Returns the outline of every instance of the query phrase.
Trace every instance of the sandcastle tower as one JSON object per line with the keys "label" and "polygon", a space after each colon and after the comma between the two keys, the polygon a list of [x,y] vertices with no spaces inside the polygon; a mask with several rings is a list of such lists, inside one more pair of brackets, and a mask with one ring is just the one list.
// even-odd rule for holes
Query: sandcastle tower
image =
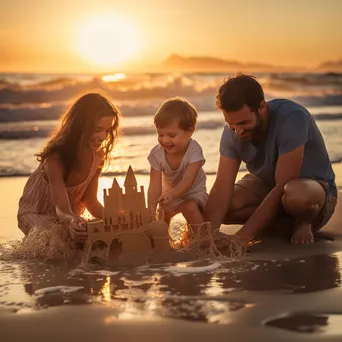
{"label": "sandcastle tower", "polygon": [[141,186],[139,192],[137,188],[137,182],[131,166],[129,166],[124,183],[125,193],[123,193],[123,189],[119,185],[115,177],[111,189],[104,189],[104,210],[103,214],[104,220],[104,229],[111,230],[134,229],[144,225],[145,224],[151,222],[151,217],[150,210],[146,207],[146,203],[143,186]]}

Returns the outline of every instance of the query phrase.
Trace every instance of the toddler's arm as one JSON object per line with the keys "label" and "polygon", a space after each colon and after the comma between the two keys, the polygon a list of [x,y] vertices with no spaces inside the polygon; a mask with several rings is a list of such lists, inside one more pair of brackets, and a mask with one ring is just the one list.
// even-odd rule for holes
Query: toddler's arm
{"label": "toddler's arm", "polygon": [[[168,193],[164,195],[169,198],[170,197],[169,201],[172,201],[176,199],[181,198],[190,190],[195,180],[197,175],[203,164],[203,161],[198,161],[196,162],[190,163],[187,167],[181,180],[177,185],[175,188],[168,192]],[[163,203],[164,194],[158,198],[158,201],[160,201]]]}
{"label": "toddler's arm", "polygon": [[148,207],[151,209],[155,207],[156,207],[158,197],[161,195],[162,189],[162,172],[153,168],[151,168],[150,173],[150,179],[148,191]]}

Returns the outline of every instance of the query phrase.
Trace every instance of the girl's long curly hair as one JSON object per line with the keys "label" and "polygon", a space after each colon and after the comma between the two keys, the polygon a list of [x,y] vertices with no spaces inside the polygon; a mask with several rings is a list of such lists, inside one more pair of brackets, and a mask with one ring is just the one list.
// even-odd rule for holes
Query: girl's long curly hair
{"label": "girl's long curly hair", "polygon": [[44,148],[42,152],[36,155],[38,161],[44,163],[51,154],[58,153],[65,168],[65,178],[69,172],[77,161],[80,150],[85,147],[90,140],[96,126],[97,120],[105,116],[110,116],[114,119],[113,124],[108,133],[108,135],[102,146],[103,156],[103,161],[102,165],[109,162],[110,154],[118,134],[120,115],[119,110],[104,97],[97,93],[89,93],[79,98],[71,107],[68,111],[65,112],[61,119],[61,125],[52,136]]}

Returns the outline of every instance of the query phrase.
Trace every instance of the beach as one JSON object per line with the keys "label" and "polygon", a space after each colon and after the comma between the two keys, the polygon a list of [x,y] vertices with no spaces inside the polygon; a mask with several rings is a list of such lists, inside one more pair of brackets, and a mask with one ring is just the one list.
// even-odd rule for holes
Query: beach
{"label": "beach", "polygon": [[[309,339],[329,341],[339,341],[341,337],[342,312],[341,308],[342,216],[341,203],[339,201],[333,217],[323,231],[335,241],[322,239],[310,245],[292,245],[283,237],[270,237],[251,247],[246,256],[236,259],[195,261],[172,264],[142,265],[134,267],[100,268],[88,268],[78,264],[12,260],[4,260],[0,255],[0,341],[48,339],[52,341],[59,340],[107,341],[115,339],[120,341],[151,340],[172,340],[185,341],[192,337],[199,341],[205,341],[214,336],[215,340],[222,341],[229,339],[245,341],[255,340],[303,341]],[[0,178],[0,199],[1,209],[0,222],[2,229],[0,236],[1,251],[14,240],[20,239],[22,234],[16,225],[17,204],[27,177]],[[341,190],[342,182],[342,164],[334,164],[337,184]],[[99,198],[103,187],[108,187],[114,178],[105,176],[100,179]],[[136,180],[147,189],[148,177],[140,174]],[[207,185],[210,190],[214,180],[214,175],[209,175]],[[230,234],[235,227],[223,226],[222,230]],[[118,176],[119,183],[123,183],[123,176]],[[238,178],[245,174],[240,171]]]}
{"label": "beach", "polygon": [[[23,236],[17,225],[16,217],[19,199],[26,181],[38,164],[34,156],[45,145],[50,133],[58,126],[58,118],[78,94],[95,91],[105,95],[122,111],[120,136],[111,155],[112,161],[103,171],[99,184],[98,197],[102,202],[103,188],[110,187],[115,176],[122,187],[127,169],[132,164],[139,186],[143,185],[147,194],[149,166],[146,158],[157,141],[153,118],[155,111],[167,97],[181,95],[193,103],[199,112],[197,127],[193,137],[202,147],[206,162],[203,167],[207,177],[207,189],[211,188],[214,182],[219,158],[219,145],[224,123],[223,115],[214,106],[215,93],[227,73],[147,74],[122,74],[117,82],[115,75],[97,75],[19,74],[0,74],[3,86],[0,90],[0,142],[1,146],[0,175],[0,342],[4,342],[24,339],[29,341],[45,339],[56,340],[108,341],[163,340],[188,341],[191,337],[199,341],[206,341],[213,337],[219,341],[235,340],[244,341],[298,341],[311,340],[340,341],[342,337],[341,286],[342,241],[341,228],[342,218],[340,200],[333,217],[315,244],[294,246],[289,243],[289,236],[270,236],[253,245],[244,257],[213,260],[108,267],[92,266],[77,262],[46,262],[14,258],[9,252]],[[328,73],[258,73],[257,77],[264,89],[266,99],[288,98],[308,107],[324,138],[340,191],[342,184],[342,110],[341,75]],[[229,234],[237,230],[237,226],[223,226],[222,230]],[[238,180],[246,173],[246,167],[243,163],[238,174]]]}

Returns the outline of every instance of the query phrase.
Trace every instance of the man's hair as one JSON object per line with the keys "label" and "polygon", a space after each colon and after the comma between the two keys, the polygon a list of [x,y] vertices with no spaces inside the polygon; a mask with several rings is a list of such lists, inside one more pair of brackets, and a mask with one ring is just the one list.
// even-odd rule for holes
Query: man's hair
{"label": "man's hair", "polygon": [[191,103],[184,99],[180,97],[175,97],[167,100],[162,104],[155,115],[154,119],[154,123],[157,128],[162,128],[166,126],[171,124],[176,121],[181,129],[187,131],[195,127],[197,122],[197,118],[198,114],[195,108]]}
{"label": "man's hair", "polygon": [[218,109],[226,111],[239,111],[245,104],[249,107],[251,111],[256,112],[260,108],[260,104],[264,99],[264,93],[261,85],[257,81],[255,76],[239,73],[235,74],[237,75],[226,78],[224,82],[220,88],[216,96],[216,105]]}

